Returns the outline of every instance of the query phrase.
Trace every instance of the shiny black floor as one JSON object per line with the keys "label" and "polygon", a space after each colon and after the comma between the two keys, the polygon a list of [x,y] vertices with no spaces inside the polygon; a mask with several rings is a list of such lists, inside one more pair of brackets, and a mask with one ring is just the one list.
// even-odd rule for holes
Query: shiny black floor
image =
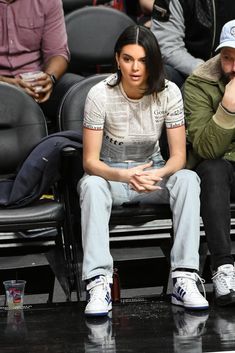
{"label": "shiny black floor", "polygon": [[79,353],[83,352],[90,353],[159,353],[170,352],[181,353],[220,352],[235,352],[235,308],[218,308],[211,303],[209,311],[203,312],[188,312],[178,307],[172,306],[167,300],[163,301],[152,299],[130,299],[114,305],[112,313],[109,318],[87,319],[83,316],[84,304],[72,303],[61,303],[49,305],[42,304],[28,305],[21,311],[8,311],[5,307],[0,307],[0,353]]}

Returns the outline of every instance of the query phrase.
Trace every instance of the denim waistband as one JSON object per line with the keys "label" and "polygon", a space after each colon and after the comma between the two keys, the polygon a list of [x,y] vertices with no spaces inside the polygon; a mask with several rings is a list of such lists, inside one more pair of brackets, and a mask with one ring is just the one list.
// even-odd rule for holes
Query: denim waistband
{"label": "denim waistband", "polygon": [[[147,161],[140,162],[130,161],[117,162],[103,161],[105,163],[110,166],[110,167],[127,169],[150,162],[151,160],[147,160]],[[153,161],[153,166],[152,164],[151,168],[161,168],[165,165],[165,161],[162,159],[158,159],[156,160],[152,160]]]}

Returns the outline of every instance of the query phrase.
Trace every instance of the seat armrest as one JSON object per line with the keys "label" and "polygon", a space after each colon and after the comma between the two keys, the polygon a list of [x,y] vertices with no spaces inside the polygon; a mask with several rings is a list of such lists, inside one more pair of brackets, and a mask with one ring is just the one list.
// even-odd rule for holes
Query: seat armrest
{"label": "seat armrest", "polygon": [[62,149],[61,154],[61,170],[62,178],[67,178],[67,177],[71,178],[72,177],[77,176],[77,180],[81,178],[84,172],[83,170],[82,157],[82,148],[76,149],[78,148],[70,147],[66,147]]}
{"label": "seat armrest", "polygon": [[64,184],[71,190],[75,189],[76,191],[76,186],[78,182],[78,180],[80,180],[84,173],[83,169],[82,156],[82,148],[68,147],[66,147],[62,149],[61,154],[61,176]]}
{"label": "seat armrest", "polygon": [[73,147],[67,146],[69,147],[64,147],[61,152],[63,158],[73,157],[78,155],[79,152],[78,149],[77,149]]}

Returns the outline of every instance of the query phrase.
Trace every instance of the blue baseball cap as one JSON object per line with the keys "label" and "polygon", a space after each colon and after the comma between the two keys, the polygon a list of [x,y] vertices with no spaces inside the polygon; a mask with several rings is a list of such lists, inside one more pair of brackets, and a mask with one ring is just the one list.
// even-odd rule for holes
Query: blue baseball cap
{"label": "blue baseball cap", "polygon": [[220,37],[220,43],[216,49],[216,51],[224,47],[226,47],[235,48],[235,20],[232,20],[228,22],[223,26]]}

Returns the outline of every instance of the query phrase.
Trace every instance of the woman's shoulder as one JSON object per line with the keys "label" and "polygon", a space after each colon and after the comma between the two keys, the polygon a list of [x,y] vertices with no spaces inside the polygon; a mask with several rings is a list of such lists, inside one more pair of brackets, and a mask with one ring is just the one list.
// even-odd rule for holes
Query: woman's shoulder
{"label": "woman's shoulder", "polygon": [[90,98],[98,96],[107,95],[107,92],[109,92],[112,85],[115,84],[115,83],[117,79],[117,75],[116,74],[112,74],[110,75],[101,81],[97,83],[90,89],[88,94]]}
{"label": "woman's shoulder", "polygon": [[175,83],[171,81],[166,79],[165,82],[165,87],[162,91],[158,93],[158,97],[166,97],[166,98],[170,96],[182,96],[180,89]]}
{"label": "woman's shoulder", "polygon": [[165,81],[165,86],[168,91],[174,91],[179,92],[180,90],[180,88],[173,82],[167,79]]}

